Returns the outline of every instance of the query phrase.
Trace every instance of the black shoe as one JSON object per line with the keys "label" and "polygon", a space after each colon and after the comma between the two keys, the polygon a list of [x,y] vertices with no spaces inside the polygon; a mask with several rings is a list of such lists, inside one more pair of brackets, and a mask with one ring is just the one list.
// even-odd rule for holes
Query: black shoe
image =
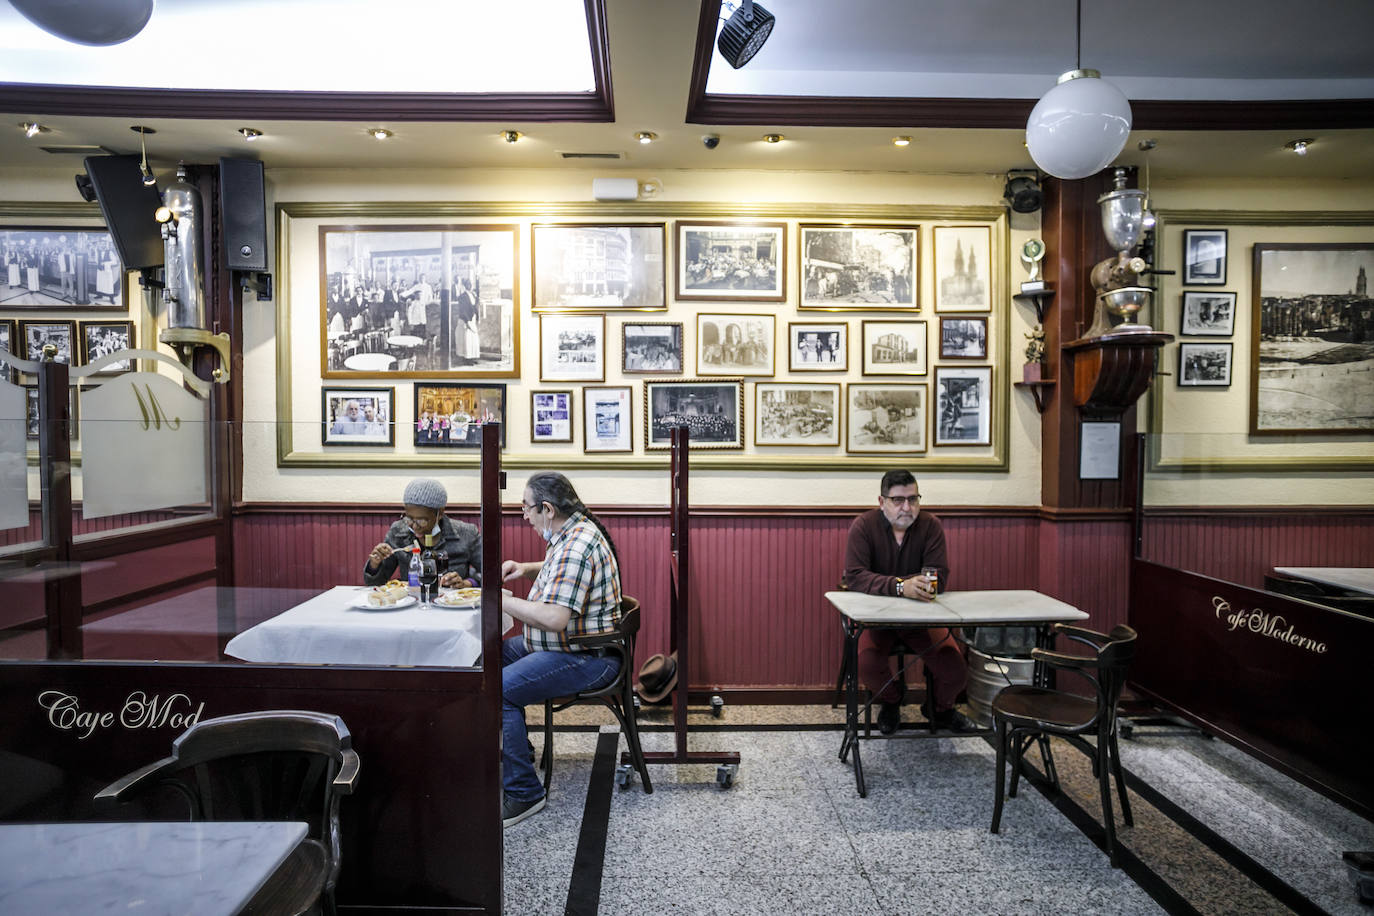
{"label": "black shoe", "polygon": [[900,727],[901,717],[901,707],[899,703],[882,701],[878,716],[878,726],[880,733],[886,735],[894,733]]}
{"label": "black shoe", "polygon": [[961,733],[971,733],[983,730],[981,726],[972,720],[956,707],[948,710],[936,712],[932,723],[936,729]]}
{"label": "black shoe", "polygon": [[507,798],[503,798],[503,828],[508,829],[543,810],[546,804],[546,796],[542,796],[537,799],[524,801]]}

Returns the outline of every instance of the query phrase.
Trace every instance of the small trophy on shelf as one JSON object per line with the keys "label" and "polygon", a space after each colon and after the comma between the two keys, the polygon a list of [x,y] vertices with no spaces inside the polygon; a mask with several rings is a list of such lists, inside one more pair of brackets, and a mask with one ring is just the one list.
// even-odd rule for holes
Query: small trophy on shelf
{"label": "small trophy on shelf", "polygon": [[1029,340],[1025,352],[1026,362],[1023,368],[1023,382],[1035,382],[1044,380],[1045,340],[1045,331],[1041,325],[1037,324],[1031,333],[1024,335]]}
{"label": "small trophy on shelf", "polygon": [[1049,292],[1050,288],[1041,275],[1041,263],[1045,256],[1046,250],[1044,242],[1036,237],[1025,242],[1022,248],[1020,258],[1028,271],[1028,279],[1020,285],[1021,296],[1032,296]]}

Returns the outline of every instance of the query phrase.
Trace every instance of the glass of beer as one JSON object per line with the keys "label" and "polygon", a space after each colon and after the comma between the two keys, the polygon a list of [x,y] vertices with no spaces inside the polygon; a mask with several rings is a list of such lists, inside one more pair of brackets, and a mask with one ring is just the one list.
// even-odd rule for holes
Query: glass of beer
{"label": "glass of beer", "polygon": [[939,568],[931,566],[922,567],[921,575],[929,581],[932,595],[937,594],[939,589]]}

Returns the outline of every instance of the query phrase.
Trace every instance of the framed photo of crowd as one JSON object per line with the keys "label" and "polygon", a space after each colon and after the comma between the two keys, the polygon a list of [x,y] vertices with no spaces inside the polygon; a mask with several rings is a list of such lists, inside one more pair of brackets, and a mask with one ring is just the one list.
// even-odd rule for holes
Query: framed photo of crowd
{"label": "framed photo of crowd", "polygon": [[919,227],[911,225],[826,225],[800,224],[799,309],[882,311],[887,310],[913,311],[918,309],[919,267]]}
{"label": "framed photo of crowd", "polygon": [[[135,346],[135,337],[133,321],[80,321],[80,332],[82,363],[86,364],[109,355]],[[128,372],[135,368],[133,360],[126,359],[116,361],[99,371],[101,375]]]}
{"label": "framed photo of crowd", "polygon": [[[15,354],[16,340],[16,325],[14,319],[0,319],[0,349],[23,359],[22,353]],[[13,382],[16,372],[10,364],[0,355],[0,380]]]}
{"label": "framed photo of crowd", "polygon": [[379,225],[370,229],[353,226],[320,226],[320,347],[322,378],[518,377],[518,226],[433,225],[417,226]]}
{"label": "framed photo of crowd", "polygon": [[683,371],[683,325],[679,322],[645,323],[627,323],[622,326],[622,373],[630,374],[680,375]]}
{"label": "framed photo of crowd", "polygon": [[76,344],[76,322],[71,320],[23,320],[18,323],[18,335],[23,348],[21,356],[28,360],[42,360],[45,346],[52,345],[56,350],[55,361],[74,365],[73,356]]}
{"label": "framed photo of crowd", "polygon": [[534,283],[532,306],[535,311],[663,310],[667,309],[665,245],[666,223],[647,224],[534,224],[530,230]]}
{"label": "framed photo of crowd", "polygon": [[481,425],[488,422],[501,422],[502,448],[506,447],[506,386],[502,384],[457,384],[430,383],[414,385],[414,434],[413,443],[416,447],[465,448],[481,448]]}
{"label": "framed photo of crowd", "polygon": [[676,300],[786,302],[786,223],[685,222],[679,220],[676,224],[676,279],[675,296]]}
{"label": "framed photo of crowd", "polygon": [[0,227],[0,301],[6,309],[98,309],[112,311],[127,311],[128,305],[124,271],[112,238],[105,228],[62,227]]}
{"label": "framed photo of crowd", "polygon": [[344,388],[324,387],[322,391],[322,445],[327,446],[393,446],[395,441],[395,388]]}
{"label": "framed photo of crowd", "polygon": [[728,381],[701,379],[667,381],[645,380],[645,446],[647,450],[666,450],[671,448],[671,430],[680,425],[689,429],[689,446],[695,449],[743,449],[743,381],[738,379]]}

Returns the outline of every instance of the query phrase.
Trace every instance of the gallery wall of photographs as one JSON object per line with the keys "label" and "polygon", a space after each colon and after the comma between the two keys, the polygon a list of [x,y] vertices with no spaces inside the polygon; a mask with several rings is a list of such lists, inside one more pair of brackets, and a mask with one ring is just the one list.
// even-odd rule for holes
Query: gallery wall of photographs
{"label": "gallery wall of photographs", "polygon": [[[501,420],[508,461],[597,460],[604,466],[663,456],[673,426],[688,426],[693,448],[762,462],[900,455],[967,468],[1005,467],[1006,377],[1007,224],[1001,208],[963,208],[956,213],[884,207],[880,217],[821,207],[815,216],[778,209],[763,216],[668,216],[603,219],[603,208],[567,208],[566,220],[525,219],[519,205],[414,221],[381,222],[375,208],[348,220],[315,216],[311,204],[279,204],[279,258],[291,267],[286,315],[278,321],[278,415],[292,417],[297,432],[279,444],[279,465],[375,464],[476,453],[483,421]],[[319,341],[318,386],[311,398],[308,349]],[[318,436],[299,433],[312,404],[320,404]]]}

